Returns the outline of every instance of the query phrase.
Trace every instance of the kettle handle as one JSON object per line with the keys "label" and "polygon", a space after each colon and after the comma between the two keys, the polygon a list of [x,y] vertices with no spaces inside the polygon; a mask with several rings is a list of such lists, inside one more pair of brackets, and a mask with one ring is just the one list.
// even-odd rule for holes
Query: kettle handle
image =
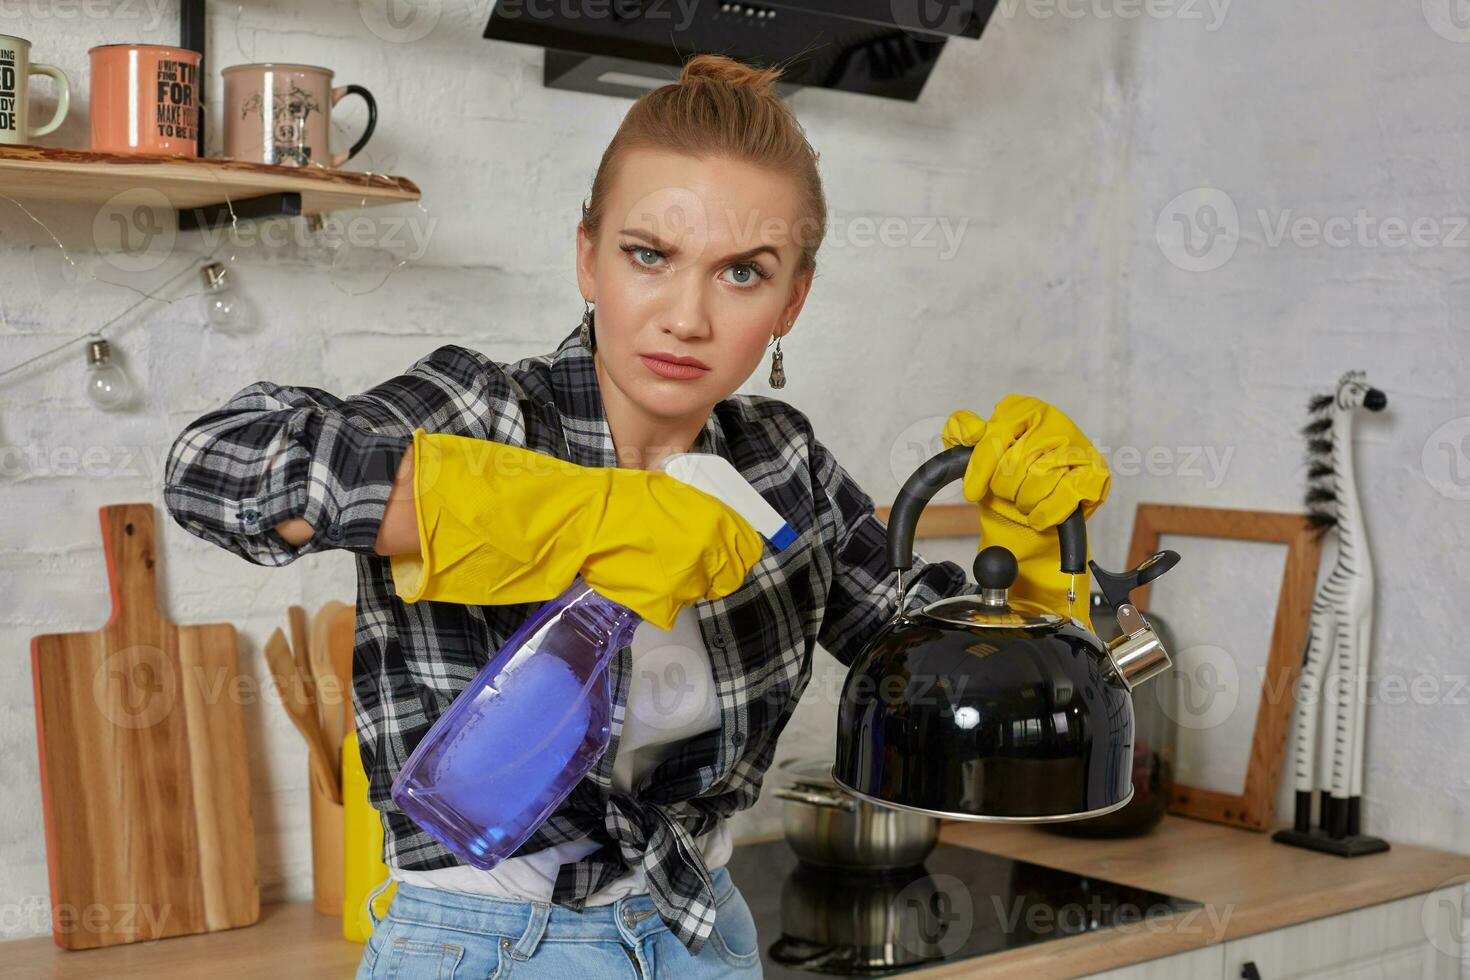
{"label": "kettle handle", "polygon": [[[926,461],[908,478],[900,490],[890,511],[887,542],[889,565],[896,570],[906,571],[912,567],[913,539],[920,513],[938,491],[963,477],[975,447],[962,445],[947,449]],[[1080,574],[1086,571],[1087,542],[1083,509],[1081,504],[1062,524],[1057,526],[1061,556],[1060,570],[1064,573]]]}

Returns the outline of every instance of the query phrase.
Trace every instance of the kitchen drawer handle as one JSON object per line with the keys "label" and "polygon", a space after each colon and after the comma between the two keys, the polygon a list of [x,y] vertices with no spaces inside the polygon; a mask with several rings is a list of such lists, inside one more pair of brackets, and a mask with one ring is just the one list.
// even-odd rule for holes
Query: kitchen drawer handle
{"label": "kitchen drawer handle", "polygon": [[1240,973],[1242,980],[1262,980],[1261,975],[1254,961],[1247,961],[1241,968]]}
{"label": "kitchen drawer handle", "polygon": [[856,807],[856,800],[833,793],[825,793],[817,791],[780,788],[775,791],[775,795],[780,798],[820,806],[844,810],[850,812],[854,811]]}

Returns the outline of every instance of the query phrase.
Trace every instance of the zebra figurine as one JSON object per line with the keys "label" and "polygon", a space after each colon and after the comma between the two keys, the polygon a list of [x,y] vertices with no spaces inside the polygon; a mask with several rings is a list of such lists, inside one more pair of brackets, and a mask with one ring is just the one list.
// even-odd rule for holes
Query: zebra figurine
{"label": "zebra figurine", "polygon": [[[1386,394],[1368,384],[1362,371],[1347,371],[1338,382],[1335,393],[1316,396],[1309,403],[1311,419],[1301,432],[1308,437],[1307,520],[1319,538],[1335,530],[1335,546],[1326,576],[1321,576],[1312,602],[1309,635],[1298,685],[1295,727],[1295,812],[1293,829],[1280,831],[1274,839],[1349,856],[1387,849],[1387,843],[1360,833],[1366,687],[1373,617],[1374,578],[1354,474],[1352,435],[1354,414],[1359,408],[1378,413],[1387,406]],[[1318,727],[1329,670],[1335,675],[1333,726],[1330,775],[1318,769]],[[1321,788],[1319,830],[1310,828],[1313,788]]]}

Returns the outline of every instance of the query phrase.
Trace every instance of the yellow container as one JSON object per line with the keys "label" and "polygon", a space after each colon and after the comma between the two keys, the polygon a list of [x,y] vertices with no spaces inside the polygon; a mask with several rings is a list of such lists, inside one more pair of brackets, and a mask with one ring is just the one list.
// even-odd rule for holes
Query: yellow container
{"label": "yellow container", "polygon": [[[344,835],[343,935],[350,941],[364,943],[374,930],[367,906],[367,898],[390,874],[382,859],[383,835],[380,815],[368,802],[368,780],[362,765],[356,734],[353,730],[344,737],[341,755]],[[380,920],[385,914],[396,889],[394,882],[375,898],[373,909]]]}

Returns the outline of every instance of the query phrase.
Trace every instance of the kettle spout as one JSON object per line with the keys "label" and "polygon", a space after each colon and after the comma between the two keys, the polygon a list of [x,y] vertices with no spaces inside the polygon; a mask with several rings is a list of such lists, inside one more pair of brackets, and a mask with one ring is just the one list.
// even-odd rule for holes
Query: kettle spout
{"label": "kettle spout", "polygon": [[1172,550],[1164,550],[1155,553],[1127,573],[1112,573],[1101,568],[1093,561],[1088,562],[1100,590],[1115,610],[1121,635],[1107,644],[1107,650],[1119,677],[1130,691],[1137,685],[1160,674],[1172,665],[1169,655],[1158,635],[1131,600],[1131,592],[1156,579],[1178,563],[1180,556]]}
{"label": "kettle spout", "polygon": [[1108,653],[1118,676],[1130,691],[1137,685],[1157,676],[1172,667],[1172,661],[1161,639],[1137,608],[1130,603],[1123,603],[1117,609],[1117,619],[1122,633],[1107,644]]}

